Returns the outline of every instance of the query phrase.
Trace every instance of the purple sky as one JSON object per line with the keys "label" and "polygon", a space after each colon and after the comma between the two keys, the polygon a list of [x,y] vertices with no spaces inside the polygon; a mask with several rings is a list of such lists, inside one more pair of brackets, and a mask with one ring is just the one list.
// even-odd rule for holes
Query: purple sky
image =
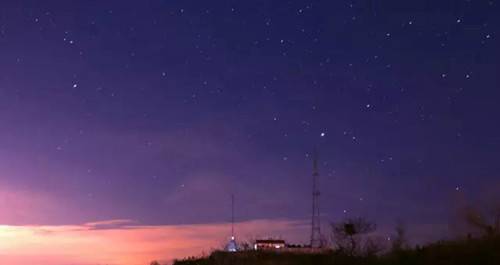
{"label": "purple sky", "polygon": [[398,220],[417,225],[448,223],[458,195],[476,199],[498,182],[500,145],[498,64],[500,57],[498,38],[500,25],[499,7],[496,1],[367,1],[234,1],[11,1],[0,4],[0,197],[2,209],[13,209],[0,215],[0,223],[14,225],[46,225],[79,224],[101,220],[128,219],[144,225],[200,224],[229,221],[230,193],[236,194],[238,220],[271,219],[307,220],[310,210],[311,152],[316,145],[320,154],[321,209],[325,223],[350,216],[365,216],[382,225],[394,224]]}

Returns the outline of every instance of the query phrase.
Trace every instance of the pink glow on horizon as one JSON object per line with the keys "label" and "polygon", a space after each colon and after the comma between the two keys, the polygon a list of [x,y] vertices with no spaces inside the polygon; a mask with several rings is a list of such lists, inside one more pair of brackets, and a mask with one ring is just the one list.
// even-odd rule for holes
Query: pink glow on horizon
{"label": "pink glow on horizon", "polygon": [[[175,225],[167,226],[143,226],[131,225],[128,220],[113,220],[74,226],[0,226],[0,264],[19,265],[29,264],[46,265],[96,265],[100,264],[119,265],[147,265],[150,261],[155,260],[166,262],[178,258],[208,253],[215,248],[221,248],[229,236],[230,229],[228,224]],[[307,226],[304,222],[285,220],[256,220],[237,224],[237,240],[248,240],[256,237],[277,236],[282,236],[292,240],[302,240],[307,233]]]}

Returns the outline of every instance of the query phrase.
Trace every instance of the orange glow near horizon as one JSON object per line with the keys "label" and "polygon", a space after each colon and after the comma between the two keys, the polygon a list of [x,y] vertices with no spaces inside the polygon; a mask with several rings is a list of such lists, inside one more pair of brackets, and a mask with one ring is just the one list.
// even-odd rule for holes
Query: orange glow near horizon
{"label": "orange glow near horizon", "polygon": [[[19,265],[23,264],[52,265],[96,265],[100,264],[115,265],[146,265],[153,260],[168,262],[176,258],[180,258],[208,253],[215,248],[221,248],[229,236],[230,229],[228,224],[175,225],[169,226],[141,226],[127,225],[125,220],[120,220],[86,224],[78,226],[0,226],[0,264]],[[306,233],[307,227],[304,223],[296,221],[280,220],[257,220],[237,224],[237,235],[239,240],[248,240],[255,237],[282,236],[298,240]],[[118,225],[114,228],[106,228],[105,225]]]}

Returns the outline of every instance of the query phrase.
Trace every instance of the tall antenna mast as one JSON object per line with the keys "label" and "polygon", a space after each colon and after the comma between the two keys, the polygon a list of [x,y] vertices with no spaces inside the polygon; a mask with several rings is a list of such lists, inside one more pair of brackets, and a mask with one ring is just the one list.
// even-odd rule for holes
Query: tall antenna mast
{"label": "tall antenna mast", "polygon": [[310,242],[311,248],[318,248],[322,247],[321,233],[320,228],[320,219],[319,204],[319,200],[320,192],[318,186],[318,179],[319,175],[318,168],[318,153],[316,149],[314,149],[313,158],[312,189],[312,204],[311,227],[311,235]]}

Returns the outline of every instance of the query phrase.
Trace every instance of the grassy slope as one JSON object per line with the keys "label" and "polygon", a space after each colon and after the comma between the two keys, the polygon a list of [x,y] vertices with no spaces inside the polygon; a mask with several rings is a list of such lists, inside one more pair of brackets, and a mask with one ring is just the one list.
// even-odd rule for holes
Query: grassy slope
{"label": "grassy slope", "polygon": [[210,256],[202,258],[193,258],[175,262],[174,265],[300,265],[360,265],[364,264],[369,265],[394,265],[398,264],[411,265],[500,265],[500,237],[495,238],[442,242],[429,245],[422,248],[393,252],[377,257],[374,256],[370,257],[348,257],[339,253],[331,252],[319,254],[264,252],[249,251],[236,253],[217,252],[213,252]]}

